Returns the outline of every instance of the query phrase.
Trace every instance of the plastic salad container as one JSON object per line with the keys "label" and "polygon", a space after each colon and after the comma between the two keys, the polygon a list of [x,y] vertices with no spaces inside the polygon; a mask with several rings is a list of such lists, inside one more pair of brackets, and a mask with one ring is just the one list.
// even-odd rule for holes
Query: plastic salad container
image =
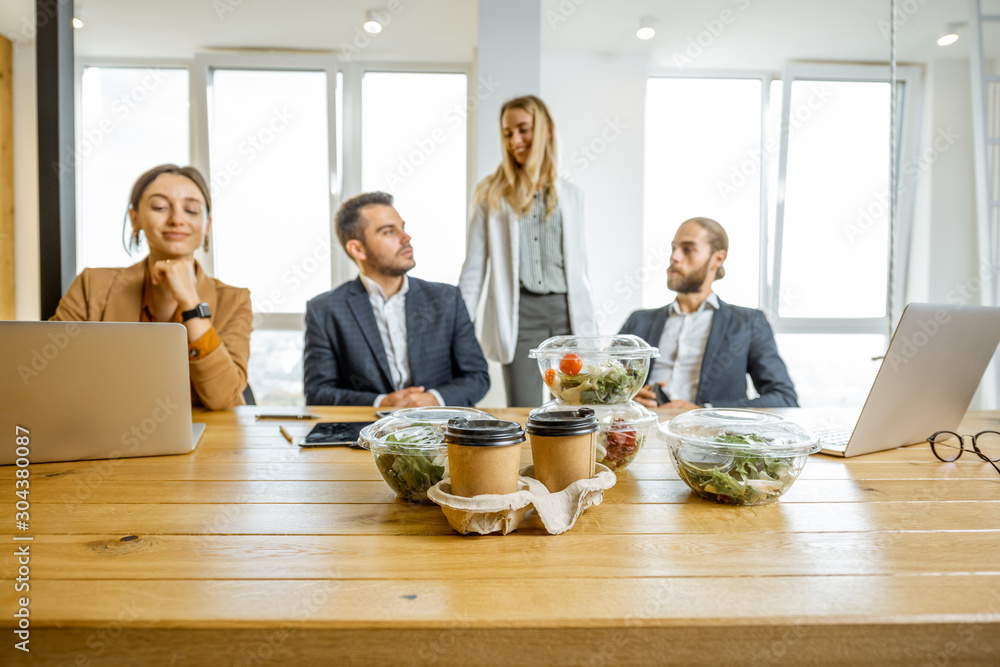
{"label": "plastic salad container", "polygon": [[[596,451],[595,460],[617,473],[622,471],[635,459],[648,437],[652,435],[658,419],[655,414],[638,403],[630,401],[622,404],[586,406],[594,410],[599,423],[596,438]],[[564,411],[570,409],[563,401],[551,401],[532,411],[531,415],[552,412]]]}
{"label": "plastic salad container", "polygon": [[401,499],[417,503],[430,503],[426,490],[448,475],[447,445],[444,441],[444,428],[449,420],[465,417],[481,420],[496,420],[493,416],[476,409],[444,406],[440,407],[423,407],[400,409],[361,430],[359,444],[372,452],[373,459],[383,479]]}
{"label": "plastic salad container", "polygon": [[749,410],[709,408],[690,411],[660,425],[660,435],[667,443],[671,459],[680,478],[700,497],[734,505],[755,505],[774,501],[788,490],[801,472],[809,455],[820,450],[818,438],[801,427],[774,414]]}
{"label": "plastic salad container", "polygon": [[537,359],[543,380],[555,397],[570,405],[602,405],[628,403],[644,385],[651,358],[658,356],[658,350],[633,334],[612,336],[558,336],[550,338],[529,352],[529,358]]}

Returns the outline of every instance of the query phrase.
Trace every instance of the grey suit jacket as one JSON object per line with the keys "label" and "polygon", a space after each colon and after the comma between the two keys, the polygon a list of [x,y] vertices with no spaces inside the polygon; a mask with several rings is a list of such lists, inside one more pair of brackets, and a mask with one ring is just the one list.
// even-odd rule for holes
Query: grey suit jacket
{"label": "grey suit jacket", "polygon": [[[711,403],[714,407],[797,407],[797,395],[784,363],[778,353],[773,333],[764,313],[759,310],[729,305],[720,299],[720,307],[714,315],[703,359],[695,404]],[[636,311],[631,314],[621,329],[620,334],[635,334],[654,346],[659,344],[670,310],[669,305],[660,308]],[[748,373],[760,398],[747,399],[746,377]],[[656,360],[651,361],[650,373]]]}
{"label": "grey suit jacket", "polygon": [[[307,305],[304,358],[304,379],[306,400],[309,405],[372,405],[377,395],[393,391],[388,363],[367,291],[359,277],[310,300]],[[472,406],[485,395],[489,387],[488,369],[459,289],[453,286],[410,278],[405,305],[409,367],[412,385],[437,390],[449,406]]]}

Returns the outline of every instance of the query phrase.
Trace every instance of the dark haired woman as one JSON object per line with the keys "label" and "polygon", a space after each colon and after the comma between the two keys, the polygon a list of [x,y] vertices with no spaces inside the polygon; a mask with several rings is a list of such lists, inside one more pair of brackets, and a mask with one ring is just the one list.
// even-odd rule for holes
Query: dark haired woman
{"label": "dark haired woman", "polygon": [[468,228],[466,257],[459,284],[471,316],[475,317],[483,286],[489,274],[481,342],[486,357],[503,364],[508,406],[538,406],[542,399],[542,382],[536,362],[528,357],[528,351],[551,336],[565,334],[596,335],[591,293],[587,273],[583,196],[578,188],[557,177],[554,125],[546,105],[534,95],[508,100],[501,108],[500,125],[503,158],[495,173],[483,179],[476,188],[473,214]]}
{"label": "dark haired woman", "polygon": [[87,268],[77,276],[61,300],[52,319],[66,321],[172,322],[183,324],[187,329],[189,369],[192,387],[192,403],[212,409],[222,409],[243,404],[242,393],[246,387],[252,312],[249,290],[229,286],[206,275],[193,255],[200,246],[208,247],[208,233],[212,223],[210,190],[198,169],[167,164],[154,167],[139,177],[133,186],[125,225],[131,225],[130,250],[137,248],[143,235],[149,247],[149,256],[127,268]]}

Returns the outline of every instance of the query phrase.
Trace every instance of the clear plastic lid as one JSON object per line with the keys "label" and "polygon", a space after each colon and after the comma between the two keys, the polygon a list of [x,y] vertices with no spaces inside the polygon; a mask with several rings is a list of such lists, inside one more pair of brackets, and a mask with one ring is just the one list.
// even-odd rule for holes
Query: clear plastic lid
{"label": "clear plastic lid", "polygon": [[437,451],[446,448],[444,441],[444,428],[449,420],[464,418],[479,420],[497,420],[494,416],[482,411],[471,408],[441,406],[400,409],[361,430],[359,437],[359,444],[366,449],[380,450],[389,447],[402,447],[415,450]]}
{"label": "clear plastic lid", "polygon": [[723,459],[737,450],[743,455],[768,457],[812,454],[820,450],[818,437],[795,423],[784,419],[779,415],[751,410],[710,408],[694,410],[684,413],[660,425],[660,432],[667,441],[679,441],[680,445],[689,455],[695,452],[709,464],[714,457]]}
{"label": "clear plastic lid", "polygon": [[606,359],[648,359],[660,356],[657,349],[635,335],[616,335],[614,336],[557,336],[547,339],[540,346],[529,351],[529,358],[538,359],[562,359],[565,354],[574,353],[585,359],[595,360]]}
{"label": "clear plastic lid", "polygon": [[[654,413],[635,401],[629,401],[624,403],[605,405],[587,405],[588,409],[593,410],[598,423],[598,430],[605,431],[611,428],[621,428],[640,425],[655,424],[658,418]],[[578,409],[577,406],[570,405],[558,400],[553,400],[531,411],[530,416],[543,415],[547,413],[556,413],[564,411]]]}

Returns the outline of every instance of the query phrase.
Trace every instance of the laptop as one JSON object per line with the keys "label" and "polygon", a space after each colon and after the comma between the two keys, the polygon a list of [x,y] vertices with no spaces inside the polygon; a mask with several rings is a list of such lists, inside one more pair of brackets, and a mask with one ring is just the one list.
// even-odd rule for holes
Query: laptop
{"label": "laptop", "polygon": [[861,413],[852,429],[817,429],[823,454],[851,457],[923,442],[936,431],[957,429],[1000,342],[1000,308],[974,306],[912,303],[905,308]]}
{"label": "laptop", "polygon": [[[177,454],[194,450],[206,425],[192,423],[190,384],[187,357],[187,335],[184,325],[171,323],[23,322],[0,321],[0,424],[5,441],[0,443],[0,466],[15,463],[20,457],[34,463]],[[14,445],[27,442],[27,455]]]}

